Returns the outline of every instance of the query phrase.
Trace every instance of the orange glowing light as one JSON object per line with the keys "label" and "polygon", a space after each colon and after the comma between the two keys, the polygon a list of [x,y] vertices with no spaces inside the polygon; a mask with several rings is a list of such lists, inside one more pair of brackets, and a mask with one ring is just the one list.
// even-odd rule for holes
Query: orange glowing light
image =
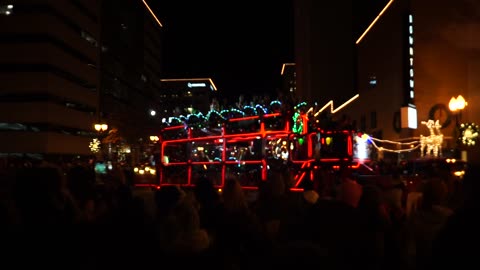
{"label": "orange glowing light", "polygon": [[357,38],[356,45],[358,45],[366,35],[380,18],[386,11],[394,1],[395,0],[390,0],[382,10],[372,22],[358,39]]}
{"label": "orange glowing light", "polygon": [[162,23],[160,21],[156,16],[149,6],[146,2],[145,0],[141,0],[143,1],[143,3],[152,16],[161,28],[162,27],[163,27]]}
{"label": "orange glowing light", "polygon": [[359,94],[357,94],[351,98],[335,109],[334,108],[333,100],[331,100],[324,105],[321,109],[314,114],[315,117],[323,111],[329,107],[330,107],[330,113],[333,114],[339,111],[349,104],[355,100],[359,97]]}
{"label": "orange glowing light", "polygon": [[282,65],[281,74],[282,75],[283,75],[285,70],[286,66],[293,66],[296,64],[294,63],[285,63]]}

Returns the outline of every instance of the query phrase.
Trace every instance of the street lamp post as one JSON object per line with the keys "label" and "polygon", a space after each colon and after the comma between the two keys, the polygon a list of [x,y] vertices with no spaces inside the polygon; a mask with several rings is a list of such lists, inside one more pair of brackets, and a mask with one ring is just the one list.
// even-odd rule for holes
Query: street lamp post
{"label": "street lamp post", "polygon": [[94,129],[98,132],[104,132],[108,129],[108,125],[104,123],[95,123],[94,125]]}
{"label": "street lamp post", "polygon": [[[449,107],[450,111],[454,114],[455,118],[454,139],[455,140],[457,140],[460,133],[460,123],[462,115],[461,114],[464,109],[468,104],[462,95],[457,96],[459,97],[452,97],[449,102]],[[457,141],[455,149],[457,157],[458,157],[459,151],[459,146]]]}
{"label": "street lamp post", "polygon": [[459,122],[461,119],[461,113],[462,111],[468,104],[462,95],[459,95],[457,98],[453,97],[450,100],[449,104],[449,108],[455,115],[456,125],[458,128]]}
{"label": "street lamp post", "polygon": [[[108,130],[108,126],[106,123],[102,123],[101,122],[97,123],[94,123],[93,128],[97,131],[99,138],[98,140],[100,141],[98,154],[97,159],[103,159],[102,144],[102,134]],[[110,149],[109,150],[110,152]]]}

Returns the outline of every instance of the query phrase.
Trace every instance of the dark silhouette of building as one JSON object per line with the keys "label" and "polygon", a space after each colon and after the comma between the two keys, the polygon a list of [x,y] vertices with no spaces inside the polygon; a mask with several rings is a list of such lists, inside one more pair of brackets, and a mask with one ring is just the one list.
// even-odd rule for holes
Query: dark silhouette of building
{"label": "dark silhouette of building", "polygon": [[[208,113],[213,100],[217,98],[217,88],[212,79],[210,78],[178,78],[174,79],[161,79],[161,84],[162,110],[159,114],[163,117],[167,117],[183,115],[187,115],[193,113],[200,112],[204,114]],[[219,110],[219,107],[214,109]]]}
{"label": "dark silhouette of building", "polygon": [[0,151],[2,155],[35,154],[42,156],[75,155],[90,155],[89,142],[98,135],[92,125],[101,121],[119,129],[120,133],[131,139],[136,138],[152,124],[148,110],[156,102],[159,89],[159,78],[161,74],[161,24],[148,7],[145,1],[127,0],[123,1],[103,0],[55,0],[49,1],[20,0],[0,4],[0,81]]}
{"label": "dark silhouette of building", "polygon": [[299,97],[305,101],[316,102],[324,104],[332,100],[335,105],[341,105],[357,93],[355,86],[355,59],[354,55],[355,47],[353,36],[353,0],[338,1],[294,0],[295,46],[296,80],[296,86]]}
{"label": "dark silhouette of building", "polygon": [[291,100],[292,101],[296,101],[297,97],[296,80],[296,64],[294,63],[284,63],[283,65],[282,63],[281,74],[281,84],[279,96],[283,99]]}

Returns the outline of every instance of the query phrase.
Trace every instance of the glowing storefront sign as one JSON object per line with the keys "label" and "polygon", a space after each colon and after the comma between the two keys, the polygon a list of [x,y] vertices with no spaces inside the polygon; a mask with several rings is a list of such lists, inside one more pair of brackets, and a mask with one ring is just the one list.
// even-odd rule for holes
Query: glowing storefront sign
{"label": "glowing storefront sign", "polygon": [[206,83],[194,83],[188,82],[187,85],[189,88],[202,87],[206,87]]}

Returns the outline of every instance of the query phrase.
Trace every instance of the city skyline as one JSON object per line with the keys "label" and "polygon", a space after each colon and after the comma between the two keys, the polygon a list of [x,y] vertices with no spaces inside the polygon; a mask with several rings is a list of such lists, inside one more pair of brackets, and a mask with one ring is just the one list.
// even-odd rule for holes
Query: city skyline
{"label": "city skyline", "polygon": [[[295,0],[282,0],[274,7],[269,3],[261,3],[245,1],[240,5],[234,7],[224,6],[212,1],[197,3],[172,2],[151,4],[163,24],[164,42],[163,52],[164,56],[164,73],[168,78],[211,77],[218,86],[220,92],[230,97],[235,97],[240,92],[247,95],[252,94],[274,94],[278,88],[282,64],[295,62],[294,39],[294,11],[293,4]],[[359,36],[387,2],[386,0],[355,1],[354,9],[353,32],[355,36]]]}

